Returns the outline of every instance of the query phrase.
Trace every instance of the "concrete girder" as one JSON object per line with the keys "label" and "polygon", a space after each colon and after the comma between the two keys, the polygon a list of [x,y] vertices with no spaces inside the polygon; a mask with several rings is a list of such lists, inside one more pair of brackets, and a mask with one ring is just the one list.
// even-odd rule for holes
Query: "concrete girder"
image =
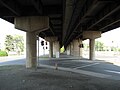
{"label": "concrete girder", "polygon": [[17,4],[15,0],[14,2],[14,6],[12,2],[4,0],[0,0],[0,4],[1,3],[9,10],[15,14],[15,15],[20,16],[20,10],[18,6],[19,5],[15,5]]}
{"label": "concrete girder", "polygon": [[63,32],[64,30],[63,35],[63,44],[65,42],[65,38],[66,38],[67,31],[70,21],[70,20],[72,16],[73,10],[73,1],[75,0],[66,0],[66,4],[65,15],[65,19],[63,25]]}
{"label": "concrete girder", "polygon": [[41,0],[31,0],[32,2],[32,3],[40,15],[41,15],[43,11],[43,7],[41,6],[43,6],[41,2]]}
{"label": "concrete girder", "polygon": [[103,13],[98,14],[98,16],[96,16],[100,18],[96,18],[95,17],[94,21],[90,21],[93,22],[92,25],[91,25],[87,28],[88,30],[95,26],[101,22],[108,17],[117,11],[120,10],[120,6],[116,6],[117,2],[116,4],[114,3],[109,5],[108,4],[107,8],[103,9],[102,13],[103,11]]}
{"label": "concrete girder", "polygon": [[[86,0],[79,0],[73,3],[76,3],[74,4],[72,9],[70,10],[72,10],[72,14],[67,27],[66,26],[66,31],[67,32],[63,33],[63,39],[65,44],[69,43],[72,35],[73,35],[74,30],[73,30],[72,26],[74,26],[77,19],[78,20],[77,18],[80,16],[80,13],[84,4],[85,4]],[[67,12],[67,7],[66,10]],[[65,37],[64,35],[65,33]],[[78,10],[78,8],[79,8],[79,9]],[[69,9],[68,8],[68,10],[69,10]]]}

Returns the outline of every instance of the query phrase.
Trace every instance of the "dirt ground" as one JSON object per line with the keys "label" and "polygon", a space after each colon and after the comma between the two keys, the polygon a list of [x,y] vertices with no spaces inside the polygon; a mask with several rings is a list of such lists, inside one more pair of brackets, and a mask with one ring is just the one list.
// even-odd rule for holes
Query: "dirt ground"
{"label": "dirt ground", "polygon": [[15,66],[0,66],[0,90],[120,90],[120,81],[114,80],[105,79],[97,78],[80,74],[73,73],[69,72],[61,71],[52,69],[44,68],[39,68],[36,70],[32,69],[26,69],[25,66],[17,65]]}

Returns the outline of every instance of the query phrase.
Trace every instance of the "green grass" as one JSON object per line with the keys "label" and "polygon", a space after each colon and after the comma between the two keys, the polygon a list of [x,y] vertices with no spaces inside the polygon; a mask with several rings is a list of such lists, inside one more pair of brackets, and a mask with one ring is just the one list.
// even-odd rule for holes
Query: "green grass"
{"label": "green grass", "polygon": [[0,51],[0,57],[3,56],[8,56],[8,53],[5,51]]}

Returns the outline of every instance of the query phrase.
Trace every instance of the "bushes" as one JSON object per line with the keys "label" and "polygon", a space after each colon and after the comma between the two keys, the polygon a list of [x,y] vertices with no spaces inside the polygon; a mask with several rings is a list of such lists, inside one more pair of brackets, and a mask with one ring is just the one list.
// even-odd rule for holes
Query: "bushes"
{"label": "bushes", "polygon": [[8,53],[5,51],[0,51],[0,56],[8,56]]}

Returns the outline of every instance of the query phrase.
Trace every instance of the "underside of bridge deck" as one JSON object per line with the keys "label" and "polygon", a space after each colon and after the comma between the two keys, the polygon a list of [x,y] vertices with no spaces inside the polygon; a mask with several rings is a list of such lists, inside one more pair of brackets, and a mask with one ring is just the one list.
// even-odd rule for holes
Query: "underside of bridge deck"
{"label": "underside of bridge deck", "polygon": [[83,32],[86,31],[100,31],[103,33],[118,27],[120,26],[120,1],[118,0],[13,0],[0,0],[0,17],[5,20],[10,21],[8,22],[14,23],[14,19],[15,17],[30,16],[48,16],[49,18],[49,28],[46,30],[40,32],[39,35],[41,38],[54,36],[58,37],[58,40],[60,44],[60,46],[64,45],[65,47],[66,48],[70,43],[73,39],[79,38],[84,39],[83,36]]}

